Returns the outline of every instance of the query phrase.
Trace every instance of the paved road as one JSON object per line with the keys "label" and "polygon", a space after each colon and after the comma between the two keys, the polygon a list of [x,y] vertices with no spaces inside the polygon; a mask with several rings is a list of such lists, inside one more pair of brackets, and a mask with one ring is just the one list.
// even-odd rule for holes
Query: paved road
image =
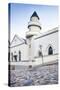
{"label": "paved road", "polygon": [[30,68],[28,67],[23,67],[22,69],[21,65],[18,70],[11,70],[11,86],[24,86],[37,85],[41,85],[54,84],[58,84],[58,64],[57,63],[55,64],[42,66],[38,66]]}

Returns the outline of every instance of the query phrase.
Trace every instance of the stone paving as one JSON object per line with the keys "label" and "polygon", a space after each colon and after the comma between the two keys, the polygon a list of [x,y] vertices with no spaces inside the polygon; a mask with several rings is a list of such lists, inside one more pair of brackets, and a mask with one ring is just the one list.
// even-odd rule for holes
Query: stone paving
{"label": "stone paving", "polygon": [[47,65],[40,66],[36,66],[31,68],[24,66],[23,69],[20,65],[20,69],[16,70],[11,70],[11,86],[14,86],[12,87],[17,86],[26,86],[37,85],[41,85],[54,84],[58,84],[58,65],[56,62],[55,64]]}

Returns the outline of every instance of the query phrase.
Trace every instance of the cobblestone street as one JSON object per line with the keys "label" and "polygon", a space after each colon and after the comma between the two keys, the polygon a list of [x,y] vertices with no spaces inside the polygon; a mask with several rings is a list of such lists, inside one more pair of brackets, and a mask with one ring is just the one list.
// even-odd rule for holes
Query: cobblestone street
{"label": "cobblestone street", "polygon": [[31,68],[24,66],[25,67],[20,66],[18,70],[11,70],[11,86],[26,86],[37,85],[41,85],[54,84],[58,84],[58,64],[57,63],[53,64],[40,66],[31,67]]}

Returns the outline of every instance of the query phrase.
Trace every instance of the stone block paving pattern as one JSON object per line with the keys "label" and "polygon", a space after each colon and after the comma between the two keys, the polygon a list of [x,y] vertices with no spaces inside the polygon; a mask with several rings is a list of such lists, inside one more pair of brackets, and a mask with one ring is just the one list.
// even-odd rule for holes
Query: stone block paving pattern
{"label": "stone block paving pattern", "polygon": [[54,84],[58,84],[58,64],[57,63],[49,65],[45,65],[39,66],[40,65],[33,67],[30,68],[26,66],[21,67],[23,66],[19,66],[19,67],[18,71],[17,69],[15,70],[11,70],[11,79],[10,77],[11,81],[11,86],[15,87],[20,86],[29,86],[34,85],[32,86],[36,85],[34,86],[41,85],[45,85]]}

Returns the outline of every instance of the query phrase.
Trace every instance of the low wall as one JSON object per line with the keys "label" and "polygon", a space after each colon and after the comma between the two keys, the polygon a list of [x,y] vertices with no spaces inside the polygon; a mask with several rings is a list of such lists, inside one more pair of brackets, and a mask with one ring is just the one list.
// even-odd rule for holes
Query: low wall
{"label": "low wall", "polygon": [[58,60],[58,54],[54,54],[56,55],[47,55],[43,57],[36,58],[35,61],[39,64],[43,64],[49,62],[55,61]]}
{"label": "low wall", "polygon": [[31,61],[26,60],[28,61],[26,61],[14,62],[10,62],[10,65],[23,65],[27,66],[31,65],[35,66],[33,65],[38,65],[50,62],[58,60],[58,55],[56,53],[55,55],[51,55],[47,56],[49,55],[43,57],[35,58],[35,60]]}

